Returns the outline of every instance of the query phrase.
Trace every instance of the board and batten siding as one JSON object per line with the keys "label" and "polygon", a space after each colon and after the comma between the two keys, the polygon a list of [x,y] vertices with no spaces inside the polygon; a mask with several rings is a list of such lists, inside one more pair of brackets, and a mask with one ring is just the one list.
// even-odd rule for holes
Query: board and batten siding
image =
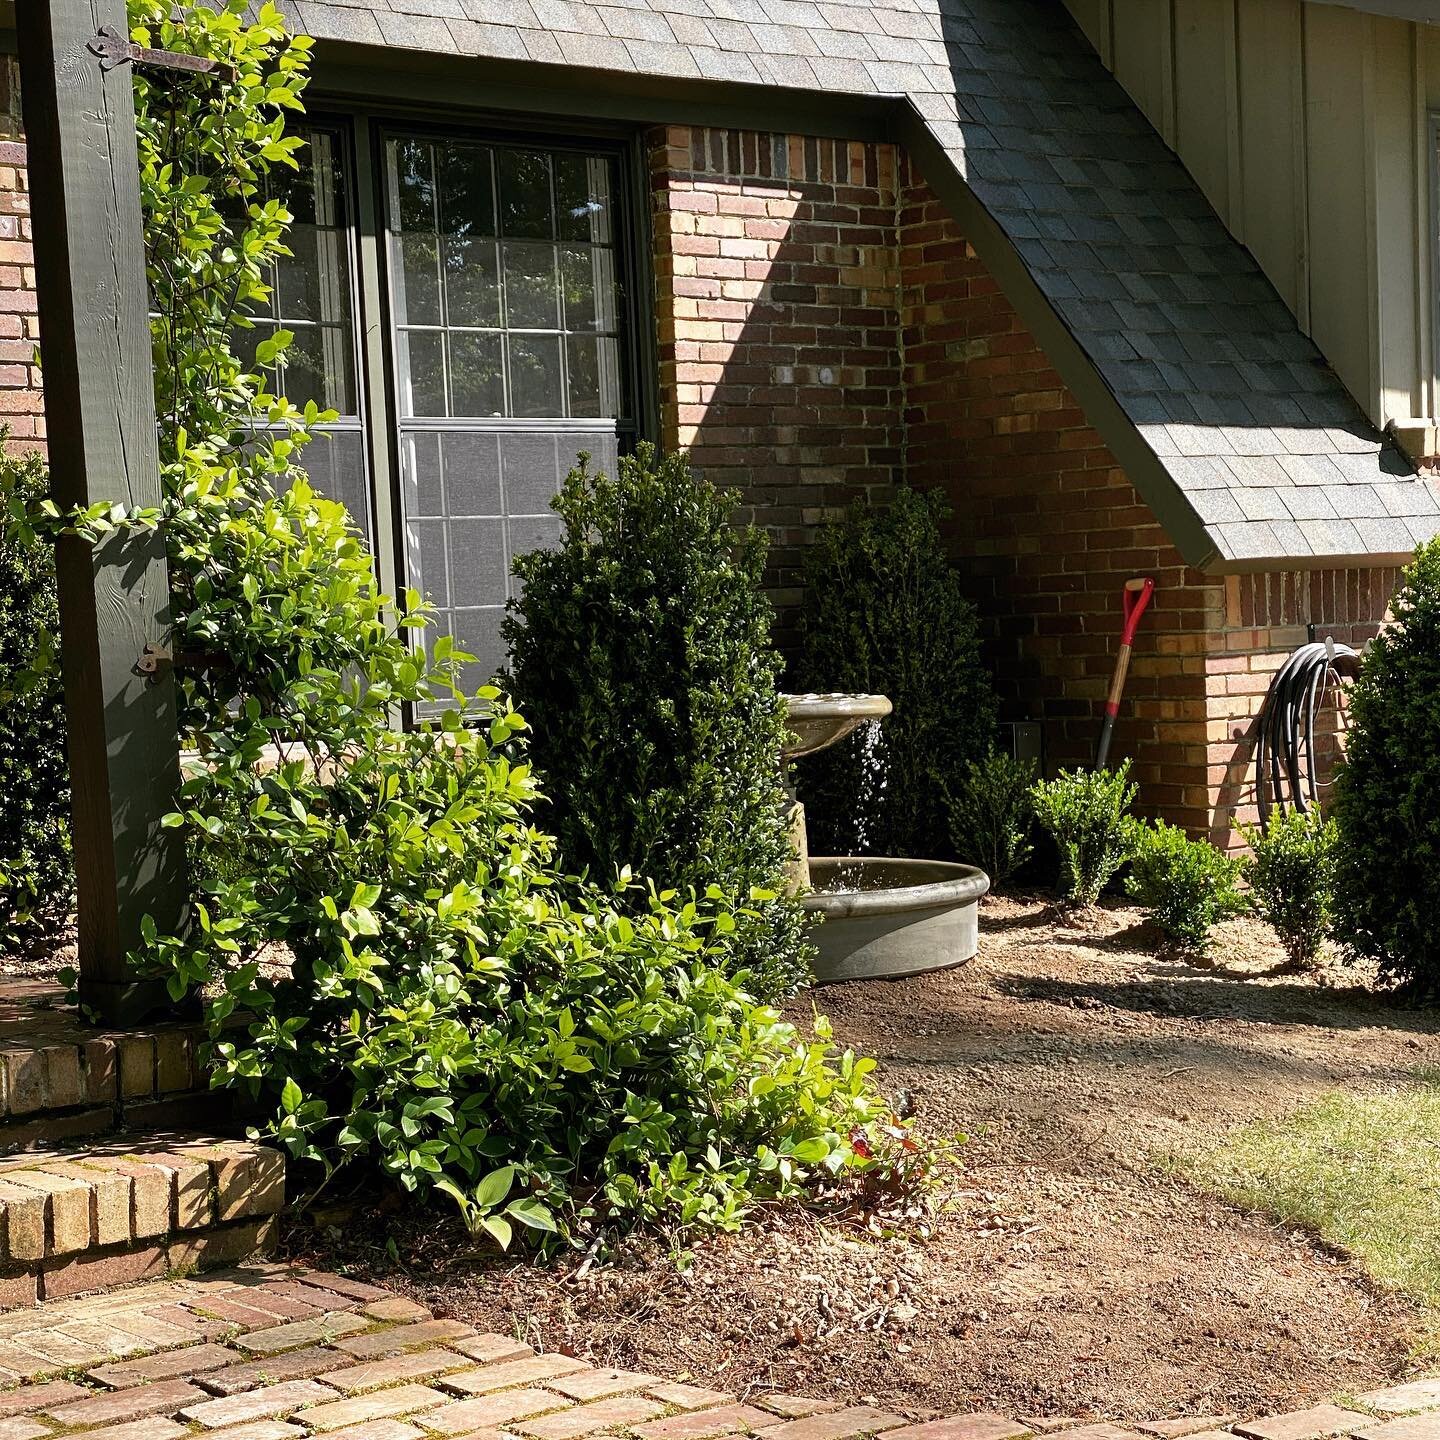
{"label": "board and batten siding", "polygon": [[1440,26],[1392,19],[1313,0],[1064,0],[1103,61],[1192,173],[1230,231],[1246,246],[1353,394],[1377,424],[1438,415],[1435,345],[1436,139],[1431,118],[1440,113]]}

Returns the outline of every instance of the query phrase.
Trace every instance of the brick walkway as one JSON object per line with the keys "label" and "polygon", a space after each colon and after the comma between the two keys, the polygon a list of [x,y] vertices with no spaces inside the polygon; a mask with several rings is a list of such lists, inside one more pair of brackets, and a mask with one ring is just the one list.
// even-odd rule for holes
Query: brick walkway
{"label": "brick walkway", "polygon": [[1016,1418],[984,1412],[916,1423],[899,1413],[765,1392],[741,1397],[632,1372],[605,1370],[449,1320],[436,1320],[423,1307],[369,1285],[332,1275],[259,1264],[199,1278],[158,1282],[0,1315],[0,1440],[31,1440],[82,1434],[89,1440],[166,1440],[203,1434],[221,1440],[435,1440],[571,1440],[608,1435],[633,1440],[853,1440],[883,1433],[884,1440],[1010,1440],[1039,1431],[1073,1440],[1313,1440],[1342,1435],[1364,1440],[1440,1440],[1440,1379],[1418,1381],[1359,1397],[1350,1408],[1328,1406],[1241,1423],[1220,1416],[1125,1426]]}

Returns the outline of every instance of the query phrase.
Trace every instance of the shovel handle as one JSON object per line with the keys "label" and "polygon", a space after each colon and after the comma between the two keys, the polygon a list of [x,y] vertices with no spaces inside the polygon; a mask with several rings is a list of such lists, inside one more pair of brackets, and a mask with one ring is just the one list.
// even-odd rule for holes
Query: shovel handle
{"label": "shovel handle", "polygon": [[1155,580],[1147,577],[1127,580],[1122,595],[1123,621],[1120,645],[1110,688],[1104,706],[1102,726],[1096,753],[1096,770],[1103,769],[1106,764],[1114,725],[1128,673],[1134,638],[1140,621],[1155,591]]}
{"label": "shovel handle", "polygon": [[1156,587],[1155,579],[1148,578],[1127,580],[1122,596],[1123,612],[1122,645],[1131,646],[1140,620],[1149,604]]}

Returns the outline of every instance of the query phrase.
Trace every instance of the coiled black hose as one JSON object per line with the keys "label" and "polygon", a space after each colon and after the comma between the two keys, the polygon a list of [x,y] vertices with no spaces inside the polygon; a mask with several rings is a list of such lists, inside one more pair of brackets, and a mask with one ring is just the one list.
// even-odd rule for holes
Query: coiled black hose
{"label": "coiled black hose", "polygon": [[1288,804],[1303,814],[1318,801],[1314,747],[1314,721],[1328,689],[1357,674],[1361,657],[1353,648],[1329,641],[1306,643],[1293,652],[1272,680],[1259,719],[1255,757],[1257,802],[1262,826],[1275,806],[1284,814]]}

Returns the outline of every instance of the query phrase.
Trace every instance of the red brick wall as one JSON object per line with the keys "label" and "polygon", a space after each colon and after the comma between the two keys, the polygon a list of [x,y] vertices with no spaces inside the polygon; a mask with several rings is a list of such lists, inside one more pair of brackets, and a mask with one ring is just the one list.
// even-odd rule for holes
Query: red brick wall
{"label": "red brick wall", "polygon": [[[1398,572],[1384,569],[1208,579],[1185,566],[973,251],[903,156],[890,145],[673,127],[653,135],[651,165],[664,444],[688,446],[697,467],[744,493],[745,515],[771,532],[771,591],[783,611],[800,601],[800,559],[816,528],[859,496],[881,503],[895,482],[945,487],[957,511],[949,539],[984,620],[1007,718],[1041,720],[1052,767],[1089,759],[1117,642],[1121,584],[1132,574],[1155,575],[1160,588],[1139,633],[1114,753],[1134,756],[1144,806],[1224,842],[1253,809],[1253,721],[1272,673],[1309,631],[1363,644],[1382,620]],[[0,139],[0,416],[10,425],[12,447],[44,446],[25,146]]]}
{"label": "red brick wall", "polygon": [[1362,642],[1383,615],[1396,572],[1375,570],[1211,579],[1186,566],[960,231],[903,156],[890,147],[673,127],[653,139],[651,180],[656,231],[665,444],[688,446],[697,467],[745,492],[749,515],[770,530],[775,547],[774,597],[783,606],[798,602],[798,560],[815,527],[859,493],[879,502],[896,481],[946,489],[956,510],[948,540],[984,619],[1006,718],[1041,721],[1051,767],[1089,762],[1118,641],[1122,583],[1134,574],[1156,577],[1158,590],[1138,637],[1113,753],[1133,757],[1143,806],[1227,844],[1234,820],[1253,818],[1253,721],[1272,673],[1315,623],[1318,633]]}
{"label": "red brick wall", "polygon": [[24,143],[0,140],[0,422],[9,426],[11,449],[43,449],[45,430],[39,368],[34,364],[38,332],[26,151]]}
{"label": "red brick wall", "polygon": [[650,174],[659,308],[661,398],[665,444],[689,447],[693,461],[709,478],[742,491],[745,520],[754,519],[771,533],[771,590],[782,611],[799,600],[801,551],[818,524],[839,514],[856,497],[882,498],[901,467],[901,374],[895,345],[898,277],[895,252],[896,154],[889,145],[673,127],[653,137]]}
{"label": "red brick wall", "polygon": [[[1312,637],[1362,648],[1381,628],[1401,572],[1392,566],[1364,569],[1282,572],[1225,578],[1223,622],[1207,636],[1206,677],[1207,784],[1212,796],[1211,836],[1218,844],[1234,838],[1234,823],[1255,821],[1254,722],[1274,674],[1293,650]],[[1333,764],[1344,738],[1343,691],[1336,691],[1318,715],[1316,729],[1317,786],[1323,803],[1333,777]]]}
{"label": "red brick wall", "polygon": [[924,181],[902,160],[899,240],[902,282],[902,346],[906,368],[906,479],[919,488],[943,487],[955,507],[950,543],[995,639],[996,675],[1008,718],[1042,720],[1051,765],[1083,764],[1091,759],[1118,641],[1122,586],[1129,576],[1153,575],[1158,587],[1137,643],[1114,745],[1115,755],[1132,755],[1145,805],[1197,828],[1208,823],[1203,703],[1205,635],[1223,616],[1222,586],[1186,567],[1008,301]]}

